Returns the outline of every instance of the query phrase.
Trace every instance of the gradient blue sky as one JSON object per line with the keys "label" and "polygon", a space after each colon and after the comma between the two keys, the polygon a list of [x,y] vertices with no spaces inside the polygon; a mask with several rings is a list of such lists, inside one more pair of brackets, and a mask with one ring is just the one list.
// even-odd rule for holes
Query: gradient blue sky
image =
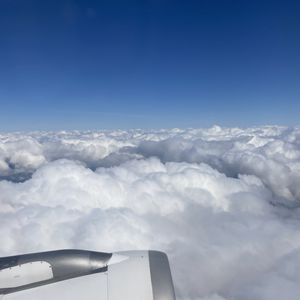
{"label": "gradient blue sky", "polygon": [[300,1],[252,0],[200,0],[196,1],[140,0],[105,0],[101,1],[81,0],[0,0],[0,131],[13,130],[37,130],[125,128],[190,127],[205,127],[215,124],[226,126],[251,126],[261,124],[281,124],[292,125],[299,124],[300,106]]}

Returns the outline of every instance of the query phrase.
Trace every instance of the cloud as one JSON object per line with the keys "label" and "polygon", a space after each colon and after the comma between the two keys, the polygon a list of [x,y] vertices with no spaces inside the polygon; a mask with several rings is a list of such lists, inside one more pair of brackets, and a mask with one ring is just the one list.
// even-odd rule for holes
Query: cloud
{"label": "cloud", "polygon": [[[299,289],[300,277],[297,271],[300,264],[300,235],[299,210],[300,132],[299,128],[269,127],[242,129],[214,127],[203,129],[145,131],[63,132],[54,133],[46,132],[2,134],[0,138],[0,199],[0,233],[2,246],[0,252],[2,256],[16,253],[63,248],[79,248],[103,251],[112,251],[134,249],[156,249],[166,251],[169,256],[178,298],[184,300],[191,299],[230,300],[298,298],[300,294]],[[21,179],[18,174],[24,175]]]}

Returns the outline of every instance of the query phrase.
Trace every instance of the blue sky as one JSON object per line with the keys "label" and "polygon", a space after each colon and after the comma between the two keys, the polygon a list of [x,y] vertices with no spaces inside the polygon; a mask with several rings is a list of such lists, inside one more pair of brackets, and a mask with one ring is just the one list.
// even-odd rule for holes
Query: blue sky
{"label": "blue sky", "polygon": [[67,0],[0,0],[0,131],[22,130],[94,129],[180,127],[205,127],[215,124],[226,126],[251,126],[261,124],[281,124],[292,125],[299,124],[300,98],[300,1],[241,0],[237,1],[223,0],[188,1],[150,0],[124,1],[110,0],[99,1]]}

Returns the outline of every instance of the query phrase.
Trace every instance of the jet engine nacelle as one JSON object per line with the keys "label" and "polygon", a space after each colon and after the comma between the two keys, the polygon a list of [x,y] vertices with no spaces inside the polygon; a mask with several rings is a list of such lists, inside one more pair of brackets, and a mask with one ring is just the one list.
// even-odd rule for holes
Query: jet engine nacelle
{"label": "jet engine nacelle", "polygon": [[154,251],[132,251],[112,253],[107,253],[79,250],[60,250],[0,258],[0,300],[111,300],[175,300],[175,294],[168,259],[165,253]]}

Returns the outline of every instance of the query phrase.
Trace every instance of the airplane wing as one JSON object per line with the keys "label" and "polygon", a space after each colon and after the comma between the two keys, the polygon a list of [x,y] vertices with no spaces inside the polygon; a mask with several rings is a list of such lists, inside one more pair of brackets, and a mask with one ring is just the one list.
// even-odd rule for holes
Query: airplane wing
{"label": "airplane wing", "polygon": [[59,250],[53,251],[0,258],[0,300],[104,300],[175,300],[175,294],[168,259],[165,253],[154,251],[131,251],[111,253],[105,253],[81,250]]}

